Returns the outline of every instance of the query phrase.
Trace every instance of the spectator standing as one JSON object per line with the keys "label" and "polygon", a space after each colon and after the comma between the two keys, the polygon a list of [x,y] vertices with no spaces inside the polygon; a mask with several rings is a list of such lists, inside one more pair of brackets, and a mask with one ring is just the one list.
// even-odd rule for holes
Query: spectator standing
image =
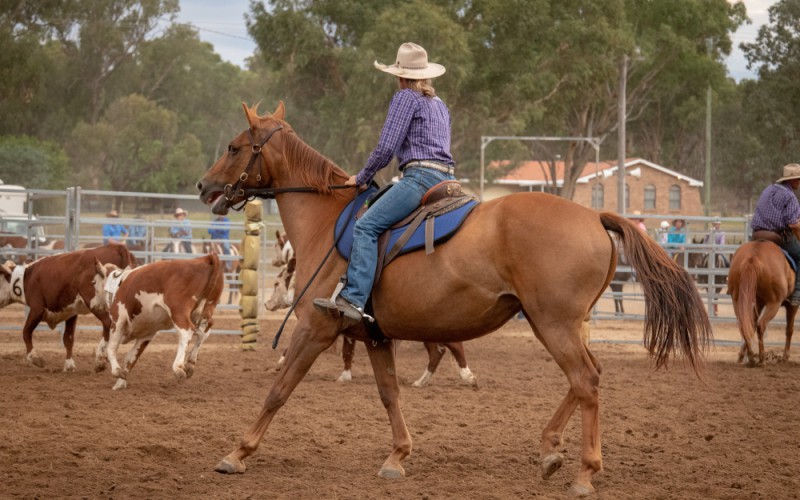
{"label": "spectator standing", "polygon": [[[127,229],[122,225],[115,221],[104,224],[102,228],[103,244],[115,243],[122,244],[128,235]],[[112,210],[106,214],[106,218],[117,219],[119,216],[117,210]]]}
{"label": "spectator standing", "polygon": [[667,221],[662,221],[658,230],[657,240],[662,246],[666,246],[667,242],[668,235],[668,231],[670,227],[670,223]]}

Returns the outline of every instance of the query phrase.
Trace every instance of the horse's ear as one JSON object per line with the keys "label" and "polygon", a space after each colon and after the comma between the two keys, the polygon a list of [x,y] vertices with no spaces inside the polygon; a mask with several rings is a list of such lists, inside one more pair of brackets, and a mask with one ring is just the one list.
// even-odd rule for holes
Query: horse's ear
{"label": "horse's ear", "polygon": [[274,119],[275,118],[280,120],[284,120],[285,116],[285,107],[283,101],[281,100],[278,105],[275,111],[272,115]]}
{"label": "horse's ear", "polygon": [[257,128],[260,122],[257,113],[257,108],[259,103],[257,103],[251,108],[248,107],[246,103],[242,102],[242,105],[250,127],[254,129]]}

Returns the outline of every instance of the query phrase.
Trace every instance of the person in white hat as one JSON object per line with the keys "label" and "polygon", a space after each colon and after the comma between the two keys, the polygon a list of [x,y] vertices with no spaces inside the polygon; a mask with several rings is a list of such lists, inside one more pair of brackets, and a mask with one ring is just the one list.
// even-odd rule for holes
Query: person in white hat
{"label": "person in white hat", "polygon": [[377,261],[377,239],[380,234],[416,209],[427,189],[445,180],[454,180],[454,161],[450,150],[451,136],[451,118],[446,105],[436,94],[430,80],[445,74],[445,67],[429,61],[426,49],[414,43],[403,43],[398,50],[395,63],[390,65],[374,63],[375,68],[396,77],[399,89],[392,98],[378,144],[370,155],[364,167],[347,181],[348,185],[368,185],[379,169],[386,167],[395,156],[403,176],[401,180],[375,202],[355,224],[353,246],[348,267],[346,285],[336,298],[315,298],[314,306],[327,313],[328,309],[338,309],[350,323],[360,321],[363,316],[363,308],[372,289]]}
{"label": "person in white hat", "polygon": [[[783,166],[783,175],[773,184],[766,187],[760,196],[755,208],[751,223],[751,228],[753,232],[753,239],[767,239],[778,243],[796,262],[800,263],[800,243],[798,239],[800,232],[800,205],[794,192],[800,187],[800,164],[792,163]],[[796,273],[795,287],[790,299],[791,305],[800,306],[800,273]]]}
{"label": "person in white hat", "polygon": [[710,233],[705,236],[703,242],[705,244],[726,245],[726,234],[721,228],[721,219],[718,217],[713,217],[711,224],[711,229]]}
{"label": "person in white hat", "polygon": [[174,216],[176,220],[176,224],[171,227],[169,232],[171,237],[177,240],[180,240],[181,245],[185,253],[193,253],[191,242],[192,238],[192,228],[190,220],[187,217],[187,212],[178,206],[175,211]]}

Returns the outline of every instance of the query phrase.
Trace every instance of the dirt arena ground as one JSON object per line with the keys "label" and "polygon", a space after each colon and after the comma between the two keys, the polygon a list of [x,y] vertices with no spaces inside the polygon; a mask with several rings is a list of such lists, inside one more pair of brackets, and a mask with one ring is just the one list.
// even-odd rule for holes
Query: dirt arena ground
{"label": "dirt arena ground", "polygon": [[[108,372],[96,374],[90,369],[98,335],[91,331],[77,332],[76,373],[62,373],[63,351],[57,332],[36,332],[33,342],[47,363],[44,370],[25,364],[20,331],[0,331],[0,465],[0,498],[125,498],[340,499],[563,498],[579,466],[579,411],[573,417],[564,434],[565,466],[547,481],[541,479],[538,463],[539,434],[566,392],[567,380],[523,322],[512,321],[497,333],[465,344],[470,366],[479,378],[479,390],[460,385],[449,353],[428,389],[415,389],[408,385],[422,373],[427,358],[421,345],[407,342],[398,345],[398,372],[404,386],[402,407],[415,445],[403,479],[390,481],[377,477],[377,471],[390,450],[390,432],[363,346],[357,347],[353,382],[342,384],[333,382],[342,369],[339,354],[324,353],[274,421],[245,475],[225,476],[212,471],[218,460],[232,450],[248,425],[253,421],[276,374],[273,368],[279,355],[269,347],[280,317],[262,321],[262,343],[256,352],[241,352],[236,335],[213,335],[202,349],[195,376],[179,386],[169,370],[175,353],[175,335],[163,333],[146,352],[132,374],[126,391],[110,391],[114,381]],[[640,344],[641,323],[602,320],[593,326],[591,349],[602,362],[601,413],[604,470],[593,479],[600,499],[711,498],[715,499],[790,498],[800,497],[800,409],[800,364],[771,362],[764,368],[750,369],[735,364],[736,346],[716,347],[710,356],[708,385],[702,384],[682,365],[655,372]],[[21,324],[22,307],[14,305],[0,312],[0,324]],[[738,340],[734,324],[714,324],[717,339]],[[773,328],[769,341],[783,342],[780,326]],[[235,329],[236,317],[217,318]],[[794,359],[800,359],[800,348],[795,344]]]}

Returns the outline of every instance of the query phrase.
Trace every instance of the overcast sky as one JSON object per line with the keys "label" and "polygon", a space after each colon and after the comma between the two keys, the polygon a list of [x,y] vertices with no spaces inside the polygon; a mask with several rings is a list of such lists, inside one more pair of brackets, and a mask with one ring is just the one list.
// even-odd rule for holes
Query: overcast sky
{"label": "overcast sky", "polygon": [[[222,58],[244,68],[246,59],[253,54],[256,46],[247,33],[245,22],[245,14],[249,12],[250,0],[227,0],[223,3],[216,0],[182,0],[178,21],[193,24],[199,31],[200,38],[211,43]],[[749,15],[752,20],[752,24],[742,26],[732,37],[734,49],[726,61],[730,76],[738,81],[744,78],[755,78],[754,73],[746,69],[746,60],[738,47],[740,43],[755,41],[759,27],[768,21],[767,8],[777,0],[744,0]]]}

